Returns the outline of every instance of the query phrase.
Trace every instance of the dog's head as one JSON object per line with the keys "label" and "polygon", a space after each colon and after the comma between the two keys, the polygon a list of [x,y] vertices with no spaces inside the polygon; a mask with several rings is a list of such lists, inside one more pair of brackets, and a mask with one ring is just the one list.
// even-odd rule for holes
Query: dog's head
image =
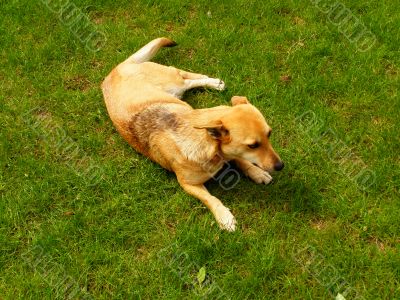
{"label": "dog's head", "polygon": [[228,109],[216,119],[210,119],[207,124],[196,128],[205,128],[212,137],[220,141],[220,147],[223,157],[228,160],[237,159],[244,159],[249,161],[261,168],[268,171],[276,170],[280,171],[284,165],[278,154],[274,150],[270,142],[270,138],[272,130],[259,110],[249,103],[248,99],[244,97],[235,96],[231,98],[232,107]]}

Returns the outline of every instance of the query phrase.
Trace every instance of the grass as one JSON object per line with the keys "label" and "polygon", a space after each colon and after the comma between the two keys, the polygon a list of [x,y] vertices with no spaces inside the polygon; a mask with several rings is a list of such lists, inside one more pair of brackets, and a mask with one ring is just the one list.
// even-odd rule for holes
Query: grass
{"label": "grass", "polygon": [[[400,252],[399,87],[399,34],[400,16],[396,1],[341,1],[378,39],[370,51],[360,52],[311,1],[203,1],[73,1],[76,5],[108,39],[99,52],[90,52],[58,17],[40,1],[4,1],[0,14],[1,173],[0,178],[0,299],[47,299],[91,296],[95,299],[194,299],[203,297],[213,299],[333,299],[339,292],[349,300],[358,296],[368,299],[400,299]],[[225,191],[214,181],[207,187],[232,210],[240,227],[234,234],[218,230],[211,214],[200,203],[183,192],[174,176],[135,152],[116,132],[107,114],[99,87],[101,81],[114,66],[150,40],[160,36],[170,36],[179,43],[178,47],[162,51],[156,58],[157,62],[222,78],[229,88],[223,92],[207,90],[190,92],[184,97],[194,108],[209,107],[227,103],[232,95],[246,95],[264,114],[274,130],[273,143],[286,164],[285,170],[274,176],[274,185],[259,186],[244,177],[233,190]],[[376,180],[365,191],[359,188],[353,174],[347,175],[342,156],[330,147],[337,143],[352,154],[344,163],[353,163],[359,172],[361,164],[376,175]],[[298,117],[308,111],[314,112],[320,126],[307,128]],[[88,167],[99,167],[101,180],[90,186]],[[206,272],[205,278],[195,279],[203,266]],[[73,154],[64,149],[66,144],[78,150]]]}

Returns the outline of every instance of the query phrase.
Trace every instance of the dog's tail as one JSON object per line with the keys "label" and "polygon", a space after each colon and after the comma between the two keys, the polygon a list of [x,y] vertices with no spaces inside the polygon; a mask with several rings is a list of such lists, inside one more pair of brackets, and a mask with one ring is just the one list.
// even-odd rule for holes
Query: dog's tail
{"label": "dog's tail", "polygon": [[158,38],[153,40],[147,44],[127,59],[123,62],[128,63],[137,63],[137,64],[151,60],[156,54],[160,48],[165,47],[173,47],[177,45],[177,43],[172,40],[168,39],[169,38],[161,37],[163,38]]}

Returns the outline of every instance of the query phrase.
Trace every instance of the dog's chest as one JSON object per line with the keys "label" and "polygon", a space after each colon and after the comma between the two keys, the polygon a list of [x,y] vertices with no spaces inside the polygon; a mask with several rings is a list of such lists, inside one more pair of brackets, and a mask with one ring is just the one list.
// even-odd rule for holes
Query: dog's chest
{"label": "dog's chest", "polygon": [[225,162],[223,158],[217,152],[212,158],[201,163],[201,167],[204,172],[210,176],[210,178],[214,177],[223,167]]}

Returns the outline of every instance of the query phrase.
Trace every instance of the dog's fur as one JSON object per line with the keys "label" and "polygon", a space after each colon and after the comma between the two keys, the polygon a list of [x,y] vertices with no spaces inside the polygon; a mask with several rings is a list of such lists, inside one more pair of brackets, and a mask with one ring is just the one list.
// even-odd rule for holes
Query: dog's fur
{"label": "dog's fur", "polygon": [[220,200],[210,194],[203,184],[212,177],[222,168],[225,161],[235,161],[238,167],[255,182],[268,184],[272,179],[269,172],[282,169],[283,164],[269,142],[271,130],[261,113],[244,97],[235,96],[231,100],[233,106],[222,106],[206,109],[194,109],[180,99],[186,90],[199,87],[205,87],[224,90],[224,82],[204,75],[188,72],[174,68],[148,62],[161,47],[175,47],[176,43],[166,38],[159,38],[152,41],[112,70],[102,83],[102,90],[109,115],[118,131],[132,147],[167,169],[175,173],[180,184],[186,192],[201,200],[212,212],[221,228],[231,231],[235,230],[236,222],[229,209],[224,206]]}

